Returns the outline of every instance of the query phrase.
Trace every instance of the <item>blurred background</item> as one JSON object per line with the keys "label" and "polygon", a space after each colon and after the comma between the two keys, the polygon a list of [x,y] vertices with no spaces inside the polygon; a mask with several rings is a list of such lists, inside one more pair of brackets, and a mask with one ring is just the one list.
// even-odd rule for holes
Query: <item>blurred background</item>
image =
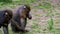
{"label": "blurred background", "polygon": [[[18,8],[18,6],[26,4],[31,6],[31,10],[32,20],[28,20],[27,23],[28,21],[26,28],[26,29],[31,30],[27,33],[24,34],[60,34],[60,0],[0,0],[0,10],[5,10],[3,9],[9,8],[16,9],[17,6]],[[10,24],[9,26],[9,34],[20,34],[18,33],[13,33],[11,30]],[[2,34],[2,31],[1,31],[0,32],[0,34]],[[0,30],[1,30],[3,29],[1,27]]]}

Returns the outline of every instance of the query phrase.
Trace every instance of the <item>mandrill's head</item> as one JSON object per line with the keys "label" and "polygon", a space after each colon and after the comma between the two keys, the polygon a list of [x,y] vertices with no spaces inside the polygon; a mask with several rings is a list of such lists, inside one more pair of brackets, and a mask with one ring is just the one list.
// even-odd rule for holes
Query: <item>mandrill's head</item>
{"label": "mandrill's head", "polygon": [[7,14],[6,12],[6,17],[7,19],[11,19],[13,14],[12,12],[13,11],[8,9],[6,10]]}
{"label": "mandrill's head", "polygon": [[26,11],[26,16],[28,19],[32,19],[32,17],[30,13],[31,8],[30,7],[29,5],[24,5],[25,13]]}

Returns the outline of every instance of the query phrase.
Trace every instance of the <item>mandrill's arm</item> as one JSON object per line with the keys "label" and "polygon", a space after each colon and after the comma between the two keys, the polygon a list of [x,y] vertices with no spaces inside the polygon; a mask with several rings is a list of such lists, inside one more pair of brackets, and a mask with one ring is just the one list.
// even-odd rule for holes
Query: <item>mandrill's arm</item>
{"label": "mandrill's arm", "polygon": [[21,28],[18,23],[12,19],[11,18],[11,21],[18,29],[22,30],[22,26]]}

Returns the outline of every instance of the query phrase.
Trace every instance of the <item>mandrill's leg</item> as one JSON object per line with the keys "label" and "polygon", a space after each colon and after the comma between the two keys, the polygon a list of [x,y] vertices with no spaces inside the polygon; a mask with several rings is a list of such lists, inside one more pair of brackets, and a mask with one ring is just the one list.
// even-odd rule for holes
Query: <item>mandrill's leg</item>
{"label": "mandrill's leg", "polygon": [[27,19],[21,18],[21,24],[20,22],[22,29],[21,31],[24,32],[28,32],[30,31],[26,30],[25,29],[27,23]]}
{"label": "mandrill's leg", "polygon": [[3,30],[4,34],[9,34],[8,31],[8,26],[3,26]]}
{"label": "mandrill's leg", "polygon": [[17,22],[12,19],[11,21],[12,23],[10,24],[16,26],[20,31],[22,29]]}
{"label": "mandrill's leg", "polygon": [[27,23],[26,24],[24,19],[21,19],[21,26],[19,26],[19,24],[15,21],[12,19],[11,22],[11,26],[14,31],[16,31],[16,27],[22,32],[28,32],[28,30],[25,30],[26,25]]}

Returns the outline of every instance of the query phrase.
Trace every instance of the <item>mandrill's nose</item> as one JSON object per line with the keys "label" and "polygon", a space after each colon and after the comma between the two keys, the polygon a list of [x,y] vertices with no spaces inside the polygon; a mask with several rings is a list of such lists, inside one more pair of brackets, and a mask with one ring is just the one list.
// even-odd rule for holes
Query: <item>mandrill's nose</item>
{"label": "mandrill's nose", "polygon": [[27,17],[30,19],[32,19],[32,16]]}

